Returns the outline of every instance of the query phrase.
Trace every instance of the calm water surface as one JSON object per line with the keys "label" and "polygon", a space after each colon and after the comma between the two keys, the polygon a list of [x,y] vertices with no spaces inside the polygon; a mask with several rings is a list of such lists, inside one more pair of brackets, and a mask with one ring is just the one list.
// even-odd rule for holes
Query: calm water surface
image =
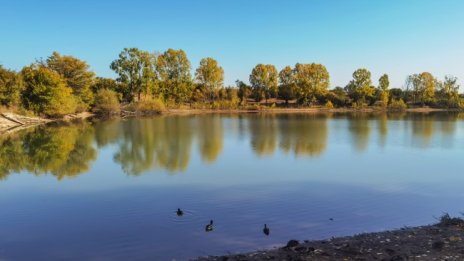
{"label": "calm water surface", "polygon": [[[431,223],[444,212],[457,215],[464,210],[464,172],[464,114],[343,114],[321,115],[276,114],[176,116],[121,120],[89,121],[66,125],[51,125],[0,137],[0,260],[182,260],[200,256],[222,254],[268,248],[285,243],[289,239],[315,239]],[[214,231],[207,234],[204,230],[210,219],[214,219]],[[262,231],[264,222],[271,228],[270,236],[265,236]],[[184,216],[178,218],[175,211],[179,207],[185,211]]]}

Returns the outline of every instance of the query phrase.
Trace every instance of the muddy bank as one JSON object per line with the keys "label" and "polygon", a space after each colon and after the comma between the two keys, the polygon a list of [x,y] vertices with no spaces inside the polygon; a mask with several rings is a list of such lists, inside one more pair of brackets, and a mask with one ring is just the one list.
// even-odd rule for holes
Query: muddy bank
{"label": "muddy bank", "polygon": [[252,253],[223,256],[208,257],[196,259],[200,261],[227,260],[227,261],[256,260],[389,260],[393,261],[406,260],[464,260],[464,221],[460,219],[448,219],[448,222],[442,222],[435,225],[407,228],[397,230],[362,234],[349,237],[334,238],[327,240],[299,242],[295,240],[291,240],[283,247],[265,251],[252,252]]}

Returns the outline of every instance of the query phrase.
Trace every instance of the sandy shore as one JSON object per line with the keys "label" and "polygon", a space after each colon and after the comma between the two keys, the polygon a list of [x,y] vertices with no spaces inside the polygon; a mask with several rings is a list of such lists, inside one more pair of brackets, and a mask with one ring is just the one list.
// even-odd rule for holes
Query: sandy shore
{"label": "sandy shore", "polygon": [[295,240],[290,240],[287,245],[280,248],[243,254],[224,256],[217,256],[207,257],[196,259],[199,261],[211,261],[226,260],[230,261],[255,260],[389,260],[393,261],[408,260],[464,260],[464,221],[460,219],[451,219],[451,222],[442,222],[435,225],[407,228],[397,230],[362,234],[349,237],[334,238],[327,240],[299,242]]}
{"label": "sandy shore", "polygon": [[71,121],[77,119],[84,119],[93,116],[93,114],[88,112],[79,113],[75,114],[67,115],[65,117],[58,119],[49,119],[37,117],[30,117],[8,112],[0,113],[0,135],[14,132],[42,124],[44,124],[55,121]]}

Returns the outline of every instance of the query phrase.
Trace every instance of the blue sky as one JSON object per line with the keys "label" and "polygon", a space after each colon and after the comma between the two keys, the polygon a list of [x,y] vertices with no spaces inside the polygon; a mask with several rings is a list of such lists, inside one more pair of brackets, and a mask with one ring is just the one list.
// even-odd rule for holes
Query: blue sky
{"label": "blue sky", "polygon": [[458,0],[374,0],[308,0],[292,1],[250,0],[224,1],[214,0],[180,1],[171,0],[155,1],[83,0],[77,1],[46,0],[38,1],[16,1],[0,0],[0,65],[17,70],[39,58],[48,56],[54,51],[75,56],[87,61],[99,76],[114,77],[109,65],[124,47],[136,47],[150,51],[163,51],[168,48],[180,48],[186,51],[194,69],[202,57],[212,57],[218,60],[225,70],[225,84],[233,84],[236,79],[247,81],[251,70],[258,63],[273,63],[279,70],[288,64],[317,62],[324,64],[331,74],[331,86],[344,86],[350,79],[353,71],[362,66],[371,70],[375,84],[382,73],[388,73],[393,87],[401,87],[408,74],[430,71],[441,80],[447,73],[456,76],[464,83],[464,17],[464,1]]}

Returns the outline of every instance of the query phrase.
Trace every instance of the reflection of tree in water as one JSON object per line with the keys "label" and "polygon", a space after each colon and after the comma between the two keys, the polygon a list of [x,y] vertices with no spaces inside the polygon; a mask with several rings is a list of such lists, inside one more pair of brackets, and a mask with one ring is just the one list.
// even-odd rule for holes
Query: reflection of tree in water
{"label": "reflection of tree in water", "polygon": [[459,114],[453,113],[421,113],[417,114],[411,115],[412,127],[413,135],[419,143],[419,145],[425,147],[429,145],[434,135],[437,130],[444,137],[448,137],[454,135],[457,126],[456,126]]}
{"label": "reflection of tree in water", "polygon": [[18,172],[22,170],[25,166],[26,158],[24,157],[22,152],[23,150],[21,137],[16,133],[10,136],[6,137],[0,137],[0,180],[5,179],[11,173]]}
{"label": "reflection of tree in water", "polygon": [[121,130],[123,137],[119,142],[119,149],[114,158],[116,162],[120,163],[125,172],[132,175],[137,175],[143,172],[157,167],[164,168],[172,172],[185,170],[189,162],[192,142],[192,133],[190,121],[189,117],[158,117],[150,119],[131,119],[121,123]]}
{"label": "reflection of tree in water", "polygon": [[60,179],[77,175],[88,171],[90,167],[90,163],[96,159],[96,150],[92,147],[93,135],[93,128],[86,122],[81,122],[77,124],[57,126],[41,126],[34,129],[21,132],[5,138],[1,141],[0,152],[0,176],[5,177],[11,173],[26,170],[37,175],[50,173]]}
{"label": "reflection of tree in water", "polygon": [[439,121],[441,126],[441,132],[443,136],[453,136],[456,131],[457,123],[456,125],[458,118],[458,114],[456,113],[447,113],[440,117],[435,117],[440,120]]}
{"label": "reflection of tree in water", "polygon": [[[94,141],[99,148],[113,144],[116,150],[113,158],[127,174],[136,175],[155,168],[176,172],[183,171],[187,168],[191,154],[193,139],[197,137],[198,151],[205,162],[214,162],[223,150],[224,128],[224,115],[202,115],[193,117],[185,116],[156,117],[148,119],[137,118],[126,120],[119,119],[102,121],[98,120],[91,124],[85,121],[74,124],[43,126],[0,137],[0,179],[5,178],[12,173],[27,171],[37,175],[49,173],[60,179],[81,174],[88,171],[92,162],[96,159],[97,152],[92,145]],[[306,114],[258,114],[254,115],[236,115],[236,124],[239,137],[245,137],[249,133],[251,147],[257,155],[269,155],[274,153],[278,144],[282,151],[294,153],[295,155],[320,156],[327,148],[329,125],[327,115]],[[352,143],[357,150],[362,151],[367,149],[371,131],[370,118],[377,124],[382,145],[388,135],[388,119],[405,120],[404,127],[411,127],[414,141],[427,145],[436,130],[441,132],[444,137],[452,136],[456,131],[457,119],[464,116],[455,114],[400,114],[376,115],[374,119],[368,114],[356,114],[342,115],[341,119],[347,119]]]}
{"label": "reflection of tree in water", "polygon": [[197,122],[196,129],[198,137],[199,146],[199,150],[201,154],[203,160],[210,163],[215,161],[221,152],[223,148],[223,123],[222,125],[223,118],[219,115],[203,115],[197,118]]}
{"label": "reflection of tree in water", "polygon": [[371,128],[369,120],[370,116],[369,114],[361,113],[357,113],[353,114],[350,114],[348,117],[349,131],[353,140],[356,150],[361,152],[366,150],[368,147]]}
{"label": "reflection of tree in water", "polygon": [[98,147],[99,148],[103,147],[107,145],[116,143],[120,137],[121,125],[121,119],[117,118],[109,118],[111,119],[101,120],[97,119],[93,125],[95,129],[95,140]]}
{"label": "reflection of tree in water", "polygon": [[328,115],[310,114],[286,114],[279,117],[279,131],[280,141],[279,145],[282,150],[286,152],[291,151],[296,155],[319,156],[325,151],[328,137]]}
{"label": "reflection of tree in water", "polygon": [[386,143],[388,132],[388,117],[386,113],[383,113],[377,116],[378,128],[380,140],[380,146],[384,147]]}
{"label": "reflection of tree in water", "polygon": [[272,155],[276,149],[277,139],[277,122],[275,114],[260,114],[249,118],[249,124],[248,124],[251,137],[251,145],[256,154],[261,156],[266,155]]}

